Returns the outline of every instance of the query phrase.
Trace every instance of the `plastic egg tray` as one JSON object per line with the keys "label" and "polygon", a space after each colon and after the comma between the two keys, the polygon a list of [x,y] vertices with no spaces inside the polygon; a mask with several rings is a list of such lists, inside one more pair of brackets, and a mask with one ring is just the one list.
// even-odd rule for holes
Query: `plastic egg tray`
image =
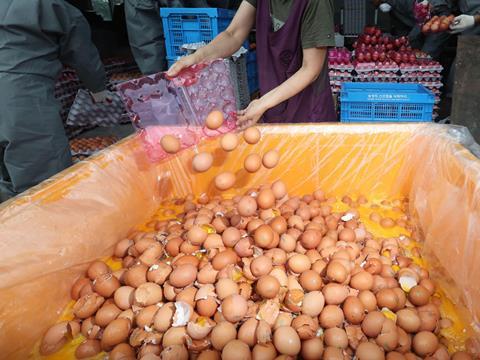
{"label": "plastic egg tray", "polygon": [[[144,147],[151,161],[155,162],[170,156],[160,147],[160,141],[163,136],[168,134],[176,136],[180,140],[181,150],[197,144],[202,138],[214,137],[232,131],[236,128],[236,100],[233,87],[231,83],[228,64],[223,60],[216,60],[209,63],[195,65],[184,70],[177,76],[173,78],[167,77],[166,73],[160,73],[125,82],[117,86],[133,124],[140,133],[143,141]],[[213,109],[222,111],[225,119],[224,123],[218,130],[210,130],[204,124],[206,118]]]}

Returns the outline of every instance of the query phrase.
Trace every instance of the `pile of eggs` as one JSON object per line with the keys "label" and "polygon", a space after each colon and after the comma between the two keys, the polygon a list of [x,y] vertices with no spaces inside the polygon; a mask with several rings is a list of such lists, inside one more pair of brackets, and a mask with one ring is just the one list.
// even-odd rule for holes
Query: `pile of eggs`
{"label": "pile of eggs", "polygon": [[[375,239],[360,221],[356,205],[368,201],[364,196],[352,201],[349,197],[342,198],[350,210],[336,213],[322,190],[301,197],[288,195],[285,184],[280,180],[229,199],[203,194],[195,200],[192,195],[183,200],[183,212],[168,221],[152,221],[149,225],[150,231],[138,232],[116,244],[113,257],[122,261],[123,269],[114,272],[102,261],[92,262],[85,275],[72,284],[71,296],[76,302],[73,308],[74,320],[53,325],[44,335],[40,348],[42,355],[54,353],[72,338],[81,333],[87,339],[76,348],[77,359],[89,358],[105,350],[110,360],[127,359],[153,360],[158,359],[220,359],[231,360],[254,359],[355,359],[360,360],[395,359],[474,359],[467,352],[459,352],[449,355],[438,334],[440,328],[451,326],[451,320],[441,317],[435,286],[426,269],[419,266],[403,250],[409,237]],[[371,220],[384,227],[408,226],[408,216],[395,220],[372,213]]]}

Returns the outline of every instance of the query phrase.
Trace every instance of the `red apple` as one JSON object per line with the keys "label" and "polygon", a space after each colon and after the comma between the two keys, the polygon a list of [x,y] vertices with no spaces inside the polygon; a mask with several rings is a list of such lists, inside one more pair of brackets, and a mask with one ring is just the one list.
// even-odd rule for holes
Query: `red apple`
{"label": "red apple", "polygon": [[371,62],[372,60],[372,56],[370,52],[369,52],[365,54],[365,61],[367,62]]}
{"label": "red apple", "polygon": [[378,51],[374,51],[372,54],[372,60],[376,62],[379,58],[379,53]]}
{"label": "red apple", "polygon": [[379,55],[379,61],[384,62],[386,60],[386,56],[384,52],[381,52]]}

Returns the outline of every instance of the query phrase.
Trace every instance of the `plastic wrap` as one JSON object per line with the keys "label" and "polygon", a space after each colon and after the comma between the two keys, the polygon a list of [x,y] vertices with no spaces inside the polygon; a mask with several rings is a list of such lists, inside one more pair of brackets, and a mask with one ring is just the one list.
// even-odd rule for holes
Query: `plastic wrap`
{"label": "plastic wrap", "polygon": [[[389,125],[287,125],[261,127],[262,139],[257,145],[248,145],[242,142],[236,150],[228,154],[218,150],[218,139],[211,139],[157,163],[151,163],[144,152],[140,137],[131,137],[73,167],[26,193],[0,206],[0,333],[0,351],[5,359],[24,359],[49,325],[55,322],[69,299],[70,286],[92,260],[111,254],[112,246],[149,217],[163,200],[202,192],[217,193],[212,183],[214,176],[222,169],[237,173],[237,183],[225,196],[244,191],[251,187],[282,178],[292,194],[302,194],[322,187],[332,196],[366,194],[371,199],[410,197],[411,211],[425,239],[425,249],[436,275],[440,276],[452,298],[467,305],[475,325],[480,320],[480,290],[477,282],[480,277],[480,162],[472,153],[478,152],[478,145],[460,128],[431,124]],[[280,164],[272,170],[263,169],[255,174],[246,174],[242,167],[244,157],[253,152],[261,153],[274,148],[280,151]],[[215,155],[215,165],[206,173],[196,174],[191,168],[191,160],[196,151],[212,151]]]}

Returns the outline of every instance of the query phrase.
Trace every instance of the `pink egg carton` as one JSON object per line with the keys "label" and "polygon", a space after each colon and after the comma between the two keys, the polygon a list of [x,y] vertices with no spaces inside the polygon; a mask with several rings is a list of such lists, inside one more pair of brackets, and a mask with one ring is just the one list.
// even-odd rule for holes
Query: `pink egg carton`
{"label": "pink egg carton", "polygon": [[[133,124],[140,134],[149,157],[153,161],[158,161],[170,156],[160,147],[160,140],[164,135],[169,134],[176,136],[180,141],[181,149],[187,148],[196,144],[204,138],[215,137],[236,130],[236,100],[233,87],[230,81],[229,68],[224,60],[216,60],[209,63],[195,65],[183,70],[176,78],[169,78],[164,72],[124,82],[117,87]],[[222,111],[225,121],[219,129],[211,130],[204,125],[206,117],[213,109]]]}

